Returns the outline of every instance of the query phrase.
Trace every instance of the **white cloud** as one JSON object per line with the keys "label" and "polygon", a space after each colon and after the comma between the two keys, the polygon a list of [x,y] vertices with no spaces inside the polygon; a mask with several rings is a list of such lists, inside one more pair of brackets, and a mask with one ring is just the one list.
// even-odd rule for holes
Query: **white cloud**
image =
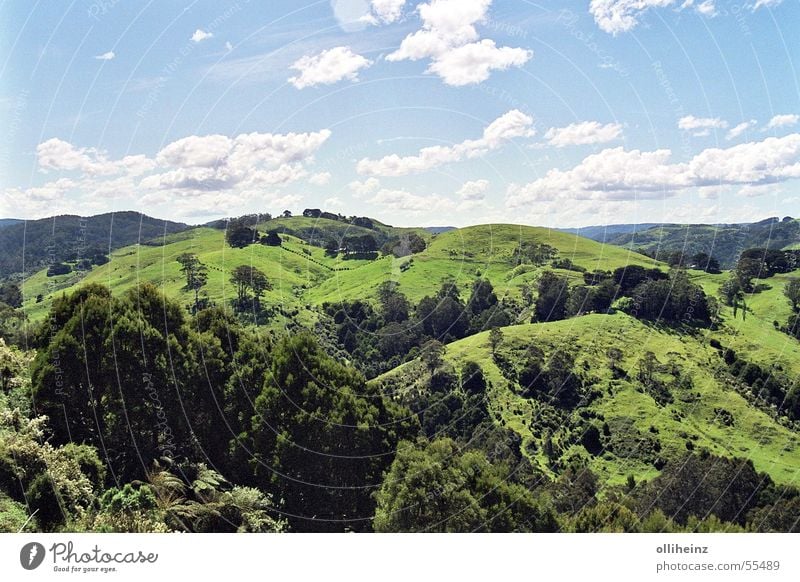
{"label": "white cloud", "polygon": [[476,140],[469,140],[450,146],[432,146],[421,149],[417,155],[404,157],[393,154],[377,160],[363,159],[358,162],[356,170],[359,174],[378,176],[400,176],[431,169],[447,163],[476,158],[491,150],[497,149],[512,138],[533,136],[535,132],[532,126],[534,119],[516,109],[508,112],[495,120],[484,129],[483,136]]}
{"label": "white cloud", "polygon": [[457,192],[457,194],[463,199],[469,201],[474,201],[483,200],[485,197],[485,193],[489,186],[489,181],[482,178],[481,180],[465,182]]}
{"label": "white cloud", "polygon": [[214,36],[213,33],[201,30],[202,29],[198,29],[192,34],[191,41],[198,43],[211,38]]}
{"label": "white cloud", "polygon": [[71,144],[58,138],[52,138],[37,145],[37,159],[40,171],[46,173],[50,171],[76,171],[88,176],[112,175],[122,173],[133,175],[139,175],[152,169],[156,166],[153,161],[141,155],[123,157],[119,160],[109,160],[106,153],[95,148],[77,148]]}
{"label": "white cloud", "polygon": [[225,48],[227,52],[231,52],[233,49],[234,48],[231,42],[230,41],[226,41],[225,46]]}
{"label": "white cloud", "polygon": [[113,51],[109,51],[102,54],[95,56],[94,58],[98,60],[109,61],[114,59],[116,55]]}
{"label": "white cloud", "polygon": [[316,173],[311,176],[308,181],[313,185],[322,186],[329,184],[332,177],[331,173],[327,172],[322,172],[320,173]]}
{"label": "white cloud", "polygon": [[357,198],[365,196],[377,191],[380,187],[380,183],[378,179],[374,178],[369,178],[364,181],[352,181],[348,186]]}
{"label": "white cloud", "polygon": [[559,148],[574,145],[584,145],[606,143],[614,140],[620,137],[623,129],[621,124],[615,123],[602,124],[596,121],[586,121],[571,124],[565,127],[559,128],[551,128],[546,132],[545,137],[551,145]]}
{"label": "white cloud", "polygon": [[[604,31],[615,36],[621,33],[630,31],[638,25],[643,14],[651,9],[664,8],[674,6],[678,0],[591,0],[589,11],[599,28]],[[698,3],[693,0],[684,0],[678,8],[681,10],[691,8],[700,15],[710,18],[717,16],[718,12],[715,0],[704,0]]]}
{"label": "white cloud", "polygon": [[671,150],[664,149],[651,152],[627,151],[620,147],[606,150],[586,157],[581,163],[569,170],[551,169],[544,177],[522,186],[513,185],[509,188],[507,202],[510,207],[524,206],[533,202],[560,199],[581,199],[626,200],[669,196],[684,189],[726,186],[753,186],[776,183],[800,177],[800,134],[794,134],[781,138],[768,138],[760,142],[740,144],[726,149],[714,148],[707,149],[694,156],[688,163],[671,163]]}
{"label": "white cloud", "polygon": [[325,199],[324,204],[324,208],[327,209],[337,211],[341,210],[344,206],[343,202],[340,198],[336,197],[333,197]]}
{"label": "white cloud", "polygon": [[493,70],[505,70],[511,67],[520,67],[532,58],[533,52],[522,48],[500,47],[491,39],[482,40],[474,25],[484,22],[492,0],[432,0],[416,7],[423,24],[421,29],[405,37],[398,49],[385,58],[389,61],[432,59],[426,72],[440,76],[447,85],[458,86],[479,83],[488,79]]}
{"label": "white cloud", "polygon": [[731,140],[737,138],[746,131],[756,126],[758,122],[755,120],[751,120],[740,123],[727,132],[726,137],[727,140]]}
{"label": "white cloud", "polygon": [[520,67],[533,57],[532,51],[519,48],[503,47],[498,48],[493,40],[485,39],[478,42],[466,44],[446,52],[436,59],[428,68],[428,72],[434,73],[441,77],[446,84],[453,86],[460,86],[482,82],[489,78],[493,70],[505,70],[513,66]]}
{"label": "white cloud", "polygon": [[375,25],[384,24],[389,24],[398,21],[401,17],[406,0],[372,0],[370,4],[370,12],[362,17],[360,21]]}
{"label": "white cloud", "polygon": [[767,124],[766,129],[773,129],[790,126],[796,125],[800,120],[800,116],[796,114],[783,114],[773,116]]}
{"label": "white cloud", "polygon": [[241,134],[233,138],[221,135],[191,136],[176,141],[163,148],[156,156],[157,162],[168,170],[149,177],[142,181],[143,186],[149,188],[197,191],[218,190],[285,184],[298,180],[306,175],[303,163],[312,159],[314,154],[330,136],[330,130],[322,130],[318,132],[297,134],[279,134],[259,133]]}
{"label": "white cloud", "polygon": [[661,8],[674,4],[675,0],[592,0],[590,4],[590,12],[601,30],[614,35],[631,30],[638,24],[641,14],[651,8]]}
{"label": "white cloud", "polygon": [[451,209],[455,206],[451,201],[436,195],[431,195],[425,196],[413,194],[405,190],[399,190],[381,189],[368,202],[379,205],[383,207],[394,211],[427,212],[439,210]]}
{"label": "white cloud", "polygon": [[760,8],[773,8],[779,6],[784,0],[757,0],[752,6],[752,10],[754,11]]}
{"label": "white cloud", "polygon": [[764,184],[762,185],[746,185],[739,189],[737,193],[738,196],[748,198],[760,197],[769,194],[777,194],[783,191],[774,184]]}
{"label": "white cloud", "polygon": [[678,123],[679,129],[691,132],[693,136],[700,137],[708,136],[713,129],[723,129],[728,127],[728,122],[719,118],[699,118],[692,115],[688,115],[681,118]]}
{"label": "white cloud", "polygon": [[710,17],[714,17],[718,15],[718,11],[715,4],[714,0],[706,0],[696,6],[696,11],[702,15]]}
{"label": "white cloud", "polygon": [[288,81],[298,89],[320,85],[329,85],[345,79],[356,81],[360,70],[370,66],[373,62],[360,55],[353,53],[349,47],[342,46],[327,50],[312,56],[303,56],[290,67],[299,72],[298,76],[289,78]]}

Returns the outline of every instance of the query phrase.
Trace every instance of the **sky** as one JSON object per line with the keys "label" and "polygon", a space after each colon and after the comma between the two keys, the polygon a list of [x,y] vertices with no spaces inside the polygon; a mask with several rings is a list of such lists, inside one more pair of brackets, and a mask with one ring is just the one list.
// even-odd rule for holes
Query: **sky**
{"label": "sky", "polygon": [[0,2],[0,217],[31,219],[69,213],[83,216],[126,209],[195,224],[226,216],[311,208],[375,218],[397,226],[456,226],[502,222],[559,227],[640,222],[724,223],[800,215],[800,42],[800,0],[425,0],[272,0],[265,2],[84,0]]}

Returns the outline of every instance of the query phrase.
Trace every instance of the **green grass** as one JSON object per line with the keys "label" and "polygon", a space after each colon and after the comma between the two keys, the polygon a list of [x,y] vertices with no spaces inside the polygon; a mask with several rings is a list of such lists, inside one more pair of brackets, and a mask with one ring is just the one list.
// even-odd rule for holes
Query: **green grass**
{"label": "green grass", "polygon": [[[499,296],[519,297],[521,287],[535,278],[542,269],[529,266],[513,268],[512,252],[522,241],[546,243],[558,248],[560,255],[587,269],[613,269],[630,263],[651,266],[657,263],[641,255],[573,235],[542,228],[507,225],[487,225],[451,231],[432,237],[422,229],[397,229],[379,226],[391,234],[414,230],[432,241],[425,252],[405,258],[384,257],[371,261],[327,257],[323,249],[283,233],[284,248],[253,245],[244,249],[232,249],[224,243],[224,231],[207,228],[197,228],[172,237],[162,246],[134,245],[112,253],[110,263],[94,269],[81,281],[71,275],[50,278],[42,271],[30,276],[24,283],[25,308],[31,320],[37,321],[47,313],[53,295],[71,291],[82,282],[106,283],[115,292],[124,292],[140,282],[153,282],[165,292],[189,305],[192,295],[183,290],[183,280],[176,257],[185,252],[194,252],[209,268],[209,279],[206,291],[211,300],[222,303],[231,299],[233,290],[229,282],[230,271],[240,264],[252,264],[265,272],[276,288],[265,296],[265,302],[299,310],[325,303],[357,298],[373,299],[380,283],[395,280],[413,303],[436,292],[445,278],[453,277],[462,288],[465,298],[475,277],[482,276],[491,280]],[[259,226],[263,230],[281,225],[291,230],[307,234],[312,229],[363,234],[372,231],[331,220],[294,217],[277,219]],[[582,275],[574,271],[563,271],[578,282]],[[38,294],[44,295],[44,302],[35,303]]]}
{"label": "green grass", "polygon": [[[624,314],[590,315],[552,323],[511,326],[502,329],[504,336],[503,353],[521,351],[530,345],[540,346],[548,356],[558,349],[567,349],[576,355],[576,367],[602,395],[589,408],[612,426],[630,422],[632,429],[643,435],[652,435],[651,426],[655,428],[662,447],[660,456],[669,457],[686,452],[686,442],[691,440],[697,449],[705,448],[718,455],[744,457],[752,460],[757,469],[768,473],[778,483],[796,483],[800,477],[800,440],[795,432],[765,412],[750,405],[746,399],[733,390],[719,384],[711,371],[721,364],[721,359],[703,334],[695,336],[646,325]],[[542,437],[535,434],[544,407],[535,400],[522,397],[517,386],[509,383],[494,363],[488,341],[488,331],[447,345],[446,359],[458,370],[467,359],[478,362],[491,382],[490,400],[492,409],[505,425],[519,434],[530,457],[547,471],[547,464],[542,452]],[[625,355],[621,366],[634,378],[640,357],[647,351],[655,353],[662,365],[674,361],[692,378],[692,389],[673,389],[674,402],[661,407],[649,394],[637,391],[634,382],[612,379],[606,354],[608,346],[617,346]],[[605,483],[622,484],[630,473],[639,480],[652,478],[658,472],[652,465],[632,456],[609,453],[594,458],[578,443],[562,451],[565,457],[577,454],[587,458],[592,468]],[[409,363],[375,379],[380,382],[411,371]],[[724,426],[714,409],[724,409],[733,415],[734,426]],[[554,441],[566,436],[555,432]]]}
{"label": "green grass", "polygon": [[[715,338],[747,359],[764,365],[780,365],[787,374],[800,375],[800,343],[774,328],[773,321],[785,324],[790,308],[782,293],[784,284],[799,272],[762,281],[771,287],[748,298],[748,316],[734,318],[730,308],[723,308],[723,322],[718,330],[690,333],[649,326],[620,313],[608,316],[592,315],[546,324],[527,324],[504,328],[504,348],[512,357],[534,343],[548,353],[567,347],[577,355],[577,366],[602,395],[590,408],[631,441],[656,429],[665,456],[685,452],[687,440],[718,454],[751,458],[756,466],[781,483],[796,482],[800,468],[800,449],[797,435],[780,421],[752,406],[733,389],[719,384],[713,373],[721,358],[708,342]],[[263,297],[266,304],[280,307],[297,321],[311,327],[323,302],[373,298],[382,281],[394,280],[413,303],[436,292],[445,278],[455,278],[466,298],[476,276],[489,278],[499,296],[519,297],[523,286],[532,282],[545,267],[515,266],[511,255],[521,242],[541,242],[557,247],[560,257],[588,270],[611,270],[625,265],[666,266],[628,250],[548,229],[509,225],[486,225],[455,230],[434,236],[417,229],[430,243],[425,252],[405,258],[384,257],[370,262],[328,257],[322,249],[285,233],[283,247],[253,245],[243,249],[229,248],[220,229],[198,228],[170,237],[163,246],[132,245],[112,253],[110,263],[93,269],[80,280],[75,274],[53,277],[37,271],[24,282],[25,310],[33,322],[44,318],[54,297],[89,282],[106,284],[118,295],[143,282],[152,282],[187,306],[194,296],[183,289],[184,281],[176,256],[193,252],[209,267],[208,298],[221,305],[230,301],[236,293],[229,280],[231,271],[238,265],[253,265],[264,271],[275,288]],[[522,437],[524,454],[549,471],[542,449],[541,418],[553,412],[535,401],[521,397],[518,387],[505,380],[490,355],[487,332],[452,343],[447,348],[447,359],[458,367],[466,360],[478,361],[491,381],[490,406],[499,419]],[[677,361],[692,378],[694,394],[676,394],[675,402],[662,407],[631,382],[612,379],[605,352],[613,345],[625,352],[624,367],[632,375],[643,352],[653,351],[662,363]],[[635,456],[615,454],[592,457],[578,444],[566,445],[566,432],[552,434],[565,456],[584,455],[605,483],[622,483],[630,473],[639,480],[652,478],[657,472],[653,465]],[[275,220],[263,226],[284,225],[297,233],[322,226],[328,232],[359,229],[340,222],[299,217]],[[689,276],[714,297],[729,274],[711,275],[693,270]],[[376,380],[406,376],[405,382],[424,384],[425,377],[406,364]],[[717,422],[715,409],[724,409],[734,415],[733,427]],[[579,283],[583,278],[578,271],[558,271]],[[392,237],[402,230],[379,225]],[[270,324],[276,327],[285,323],[279,316]]]}

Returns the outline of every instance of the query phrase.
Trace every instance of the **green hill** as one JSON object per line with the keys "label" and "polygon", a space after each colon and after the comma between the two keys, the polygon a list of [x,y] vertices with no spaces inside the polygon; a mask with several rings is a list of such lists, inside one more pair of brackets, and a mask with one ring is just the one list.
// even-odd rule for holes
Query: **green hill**
{"label": "green hill", "polygon": [[[800,466],[800,435],[771,410],[754,406],[746,397],[722,380],[726,367],[710,342],[713,338],[753,356],[755,360],[780,364],[796,375],[800,370],[800,345],[764,323],[761,302],[753,307],[756,315],[746,324],[731,319],[717,332],[691,334],[645,324],[626,315],[589,315],[553,323],[519,325],[502,328],[503,342],[498,351],[502,359],[518,365],[531,345],[540,348],[549,360],[560,349],[576,354],[576,368],[598,396],[590,405],[566,413],[536,399],[524,396],[522,387],[501,370],[491,352],[488,331],[448,344],[445,358],[457,371],[468,360],[479,364],[490,381],[490,408],[496,419],[521,437],[523,452],[545,472],[575,457],[583,457],[606,484],[622,484],[630,474],[639,481],[658,475],[657,461],[685,453],[688,447],[707,450],[719,456],[750,458],[758,470],[769,474],[777,483],[796,483]],[[673,401],[666,404],[645,391],[634,381],[640,359],[651,351],[663,367],[678,370],[678,380],[666,372]],[[372,381],[390,393],[424,387],[427,377],[416,360],[389,372]],[[606,430],[603,453],[592,456],[581,443],[580,436],[591,423]],[[609,367],[608,347],[616,347],[624,354],[619,364],[626,376],[616,378]],[[551,440],[556,453],[549,460],[545,454],[545,439]],[[764,296],[765,306],[772,299]]]}
{"label": "green hill", "polygon": [[[275,219],[259,225],[260,230],[275,229],[282,233],[283,247],[255,245],[236,250],[225,243],[223,230],[199,227],[166,237],[160,246],[134,245],[114,251],[108,264],[96,267],[86,274],[77,273],[48,277],[43,269],[24,281],[25,309],[32,320],[38,320],[47,312],[53,294],[68,293],[82,283],[96,282],[108,285],[116,292],[123,292],[138,282],[155,282],[168,294],[189,303],[193,295],[183,289],[183,277],[176,259],[181,253],[195,253],[210,269],[206,291],[210,300],[223,304],[233,297],[234,291],[229,281],[231,271],[238,265],[252,265],[262,270],[274,285],[274,290],[266,293],[265,302],[281,306],[284,311],[305,310],[305,320],[315,317],[306,308],[350,298],[373,298],[380,284],[388,280],[396,281],[412,302],[434,293],[446,278],[453,278],[465,291],[478,275],[489,278],[500,295],[519,296],[522,286],[531,282],[540,269],[531,265],[515,266],[512,254],[523,243],[539,243],[554,246],[560,259],[570,259],[580,270],[611,269],[630,264],[656,266],[656,261],[633,252],[550,229],[509,225],[486,225],[453,230],[435,236],[425,235],[430,244],[424,252],[400,258],[384,256],[375,260],[355,260],[330,257],[315,243],[333,236],[341,237],[375,231],[332,220],[292,217]],[[374,222],[387,240],[407,232],[424,233],[423,229],[397,229]],[[577,280],[582,272],[566,270],[565,274]]]}
{"label": "green hill", "polygon": [[[116,392],[125,389],[125,403],[141,398],[141,377],[153,378],[153,387],[179,385],[128,409],[135,417],[130,427],[148,438],[152,460],[166,434],[151,430],[162,403],[176,420],[188,413],[205,449],[199,454],[184,431],[181,454],[218,464],[239,483],[254,482],[305,512],[306,490],[277,486],[252,468],[250,446],[270,455],[283,449],[252,415],[294,419],[284,426],[301,445],[337,452],[366,437],[370,444],[357,459],[377,459],[374,466],[319,465],[286,449],[278,458],[294,470],[359,476],[373,488],[357,498],[364,516],[357,530],[369,529],[375,506],[386,508],[393,474],[442,451],[457,450],[462,463],[486,463],[499,481],[556,508],[562,528],[577,528],[585,506],[621,503],[644,519],[651,511],[636,505],[650,498],[671,518],[677,508],[657,499],[664,482],[679,473],[686,458],[704,471],[707,458],[718,465],[714,483],[703,485],[688,511],[702,520],[721,493],[740,472],[747,478],[731,488],[746,498],[714,510],[735,527],[788,530],[792,524],[762,525],[750,510],[769,512],[783,505],[775,496],[787,494],[787,516],[800,498],[796,485],[800,468],[800,342],[787,333],[793,313],[784,291],[800,271],[754,280],[737,312],[716,300],[733,273],[673,270],[645,254],[552,229],[495,223],[436,232],[395,228],[368,218],[276,217],[256,225],[259,242],[235,249],[226,240],[225,222],[162,233],[157,239],[112,249],[108,262],[82,271],[72,255],[64,259],[76,269],[60,276],[43,268],[22,280],[23,305],[39,351],[27,379],[15,351],[2,356],[18,378],[1,407],[25,401],[30,391],[47,406],[58,444],[65,445],[79,429],[93,446],[100,446],[90,420],[78,425],[69,419],[95,412],[93,402],[70,398],[73,415],[59,416],[64,399],[51,380],[60,377],[50,358],[64,358],[71,391],[90,384],[106,394],[98,400],[104,418],[120,420]],[[192,253],[208,269],[202,297],[225,310],[204,310],[191,318],[194,297],[177,257]],[[241,266],[256,267],[271,285],[259,301],[238,300],[232,275]],[[128,424],[113,422],[113,460],[132,479],[139,479],[139,463],[127,454]],[[334,492],[314,510],[354,515]],[[250,227],[238,222],[230,230],[252,241]],[[154,283],[169,301],[151,288],[130,295],[143,282]],[[160,357],[174,342],[177,365]],[[290,527],[301,531],[310,526],[300,518],[290,518]],[[372,238],[368,251],[347,241]],[[16,339],[10,317],[0,332]],[[284,384],[293,391],[290,405],[282,396]],[[748,483],[761,478],[756,500]],[[88,346],[120,345],[118,353]],[[266,378],[279,377],[280,392]],[[76,293],[89,282],[102,286]],[[72,293],[76,301],[53,301]],[[21,314],[6,305],[4,315]],[[331,419],[320,429],[318,416]],[[251,307],[260,309],[256,326]],[[683,516],[676,522],[693,530]],[[4,290],[13,298],[13,281]]]}
{"label": "green hill", "polygon": [[127,211],[97,215],[85,218],[73,215],[63,215],[39,220],[15,222],[0,229],[0,278],[19,273],[33,273],[45,265],[106,254],[110,251],[136,243],[146,243],[154,239],[190,228],[184,224],[153,218],[137,212]]}
{"label": "green hill", "polygon": [[617,236],[609,236],[606,240],[611,244],[633,249],[658,256],[677,251],[689,256],[702,252],[713,256],[718,259],[722,267],[726,269],[732,268],[742,250],[750,248],[763,248],[774,249],[795,248],[800,241],[800,221],[788,217],[781,220],[774,218],[750,224],[716,225],[696,224],[692,225],[672,224],[657,225],[651,228],[624,233]]}

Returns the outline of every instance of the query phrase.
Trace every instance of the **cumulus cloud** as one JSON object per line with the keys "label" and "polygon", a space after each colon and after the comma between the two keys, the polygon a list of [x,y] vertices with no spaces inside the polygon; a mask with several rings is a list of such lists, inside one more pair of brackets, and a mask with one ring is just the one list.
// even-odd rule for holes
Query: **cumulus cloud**
{"label": "cumulus cloud", "polygon": [[737,138],[742,134],[749,129],[754,128],[757,124],[757,120],[750,120],[738,124],[727,132],[726,137],[727,140],[731,140]]}
{"label": "cumulus cloud", "polygon": [[191,41],[198,43],[211,38],[214,36],[213,33],[201,30],[202,29],[198,29],[192,34]]}
{"label": "cumulus cloud", "polygon": [[538,201],[565,199],[627,200],[668,196],[685,189],[727,186],[755,186],[780,182],[800,177],[800,134],[793,134],[782,138],[768,138],[760,142],[740,144],[726,149],[712,148],[702,151],[686,163],[671,163],[671,150],[665,149],[645,153],[638,150],[627,151],[620,147],[606,150],[586,157],[581,163],[569,170],[551,169],[545,176],[526,185],[513,185],[509,188],[507,201],[509,206],[518,207]]}
{"label": "cumulus cloud", "polygon": [[[671,7],[676,6],[678,0],[592,0],[590,4],[590,13],[601,30],[616,36],[621,33],[630,31],[638,25],[643,14],[652,9]],[[693,0],[684,0],[677,8],[681,10],[690,8],[702,16],[711,18],[717,16],[718,12],[715,0],[704,0],[700,2]]]}
{"label": "cumulus cloud", "polygon": [[50,171],[76,171],[88,176],[98,176],[119,174],[123,172],[132,175],[139,175],[156,167],[153,161],[141,155],[126,156],[118,160],[110,160],[105,152],[94,148],[79,148],[59,138],[52,138],[41,143],[37,147],[37,159],[40,171],[46,173]]}
{"label": "cumulus cloud", "polygon": [[327,172],[319,172],[321,173],[316,173],[311,176],[308,181],[313,185],[322,186],[329,184],[332,177],[331,173]]}
{"label": "cumulus cloud", "polygon": [[466,140],[452,146],[432,146],[421,149],[417,155],[404,157],[394,154],[375,160],[365,158],[359,161],[356,169],[359,174],[378,176],[400,176],[428,170],[445,164],[478,157],[489,151],[497,149],[513,138],[534,136],[535,131],[533,127],[533,118],[515,109],[508,112],[495,120],[484,129],[482,137],[474,140]]}
{"label": "cumulus cloud", "polygon": [[[51,181],[42,186],[25,189],[8,189],[0,193],[5,201],[9,196],[18,198],[21,213],[33,214],[52,213],[60,209],[58,202],[63,201],[67,193],[80,197],[82,207],[96,199],[140,195],[139,202],[145,204],[165,204],[180,200],[198,200],[197,205],[188,202],[177,210],[187,217],[202,208],[216,209],[225,199],[228,207],[250,196],[267,196],[268,188],[275,190],[308,176],[305,166],[330,136],[331,131],[324,129],[316,132],[279,134],[261,133],[242,134],[232,137],[222,135],[190,136],[169,143],[154,156],[130,155],[115,159],[97,148],[78,147],[56,137],[40,143],[36,151],[39,171],[43,173],[62,172],[71,174]],[[317,173],[308,180],[321,185],[331,178],[329,173]]]}
{"label": "cumulus cloud", "polygon": [[163,148],[156,156],[156,161],[168,171],[147,177],[142,183],[143,187],[161,189],[174,189],[194,191],[231,189],[237,187],[248,187],[285,184],[298,180],[306,175],[302,162],[309,160],[331,135],[329,129],[317,132],[280,134],[260,133],[241,134],[232,138],[223,135],[191,136],[176,141]]}
{"label": "cumulus cloud", "polygon": [[468,44],[455,48],[444,53],[432,62],[427,70],[441,77],[446,84],[453,86],[460,86],[479,83],[488,79],[494,70],[505,70],[513,66],[518,67],[523,65],[534,56],[532,51],[519,48],[503,47],[498,48],[493,40],[485,39],[478,42]]}
{"label": "cumulus cloud", "polygon": [[606,143],[614,140],[620,137],[622,133],[622,125],[617,123],[602,124],[596,121],[585,121],[583,122],[573,123],[565,127],[559,128],[551,128],[546,132],[545,137],[551,145],[559,148],[574,145],[584,145]]}
{"label": "cumulus cloud", "polygon": [[470,201],[474,201],[483,200],[485,197],[485,193],[489,186],[489,181],[484,179],[480,179],[482,180],[470,181],[465,182],[457,192],[457,193],[463,200]]}
{"label": "cumulus cloud", "polygon": [[757,0],[752,6],[752,10],[754,11],[760,8],[773,8],[779,6],[784,0]]}
{"label": "cumulus cloud", "polygon": [[373,25],[388,24],[398,21],[402,15],[406,0],[372,0],[370,4],[370,11],[359,20]]}
{"label": "cumulus cloud", "polygon": [[116,55],[113,51],[109,51],[102,54],[95,56],[94,58],[98,60],[109,61],[114,59]]}
{"label": "cumulus cloud", "polygon": [[435,195],[417,195],[401,189],[394,190],[390,189],[380,189],[368,202],[379,205],[383,207],[394,211],[419,212],[427,212],[441,210],[453,209],[455,205],[450,201],[442,197]]}
{"label": "cumulus cloud", "polygon": [[380,187],[380,181],[375,178],[369,178],[364,181],[352,181],[348,186],[355,196],[359,198],[376,192]]}
{"label": "cumulus cloud", "polygon": [[678,128],[686,131],[691,132],[693,136],[699,137],[708,136],[712,129],[724,129],[728,127],[728,123],[720,118],[699,118],[692,115],[688,115],[681,118],[678,122]]}
{"label": "cumulus cloud", "polygon": [[330,85],[345,79],[356,81],[358,77],[358,72],[362,69],[370,66],[373,62],[360,55],[353,53],[349,47],[342,46],[327,50],[312,56],[303,56],[291,65],[291,69],[298,71],[299,75],[289,78],[288,81],[298,89],[320,85]]}
{"label": "cumulus cloud", "polygon": [[773,129],[790,126],[796,125],[800,120],[800,116],[796,114],[782,114],[773,116],[767,124],[766,129]]}
{"label": "cumulus cloud", "polygon": [[491,39],[481,40],[475,25],[484,22],[492,0],[431,0],[416,7],[423,24],[421,29],[405,37],[399,48],[386,57],[388,61],[431,59],[427,72],[439,75],[447,85],[458,86],[479,83],[489,78],[492,71],[522,66],[533,57],[532,51],[520,48],[500,47]]}

